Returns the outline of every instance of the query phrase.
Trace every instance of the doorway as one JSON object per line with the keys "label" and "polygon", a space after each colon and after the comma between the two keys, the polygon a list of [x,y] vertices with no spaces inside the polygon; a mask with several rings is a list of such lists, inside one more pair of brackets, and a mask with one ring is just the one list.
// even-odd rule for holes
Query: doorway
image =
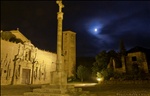
{"label": "doorway", "polygon": [[22,72],[22,84],[30,84],[30,69],[23,69]]}

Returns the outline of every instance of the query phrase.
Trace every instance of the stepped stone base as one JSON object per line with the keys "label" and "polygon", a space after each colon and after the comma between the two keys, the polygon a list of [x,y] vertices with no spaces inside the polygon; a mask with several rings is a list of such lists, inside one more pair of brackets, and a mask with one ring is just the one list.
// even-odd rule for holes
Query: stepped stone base
{"label": "stepped stone base", "polygon": [[33,89],[33,92],[28,92],[24,93],[24,96],[97,96],[94,94],[90,94],[90,92],[88,91],[82,91],[82,88],[76,88],[72,85],[42,85],[42,88]]}

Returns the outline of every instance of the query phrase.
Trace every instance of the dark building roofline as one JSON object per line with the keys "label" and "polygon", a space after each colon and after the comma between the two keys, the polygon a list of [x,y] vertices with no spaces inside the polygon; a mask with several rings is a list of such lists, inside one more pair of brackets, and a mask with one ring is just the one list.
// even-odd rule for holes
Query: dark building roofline
{"label": "dark building roofline", "polygon": [[150,49],[138,46],[137,46],[135,47],[134,47],[128,50],[127,53],[131,53],[138,52],[150,53]]}
{"label": "dark building roofline", "polygon": [[140,52],[144,52],[146,54],[146,58],[149,66],[150,68],[150,49],[138,46],[137,46],[133,48],[132,48],[126,52],[129,53]]}

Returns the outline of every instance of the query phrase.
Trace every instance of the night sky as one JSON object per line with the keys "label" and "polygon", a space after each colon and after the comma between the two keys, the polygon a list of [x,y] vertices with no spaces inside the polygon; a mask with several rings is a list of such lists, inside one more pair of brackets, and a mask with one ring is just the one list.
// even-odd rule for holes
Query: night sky
{"label": "night sky", "polygon": [[[133,48],[131,47],[139,46],[147,48],[150,48],[150,1],[85,1],[63,1],[64,6],[63,10],[64,14],[63,25],[63,30],[65,31],[70,30],[76,32],[77,40],[77,56],[94,56],[103,50],[109,50],[113,49],[118,51],[119,47],[119,43],[121,39],[123,39],[126,49]],[[34,45],[40,49],[47,50],[47,51],[56,52],[57,18],[58,6],[55,1],[1,1],[1,30],[7,31],[12,30],[19,29]]]}

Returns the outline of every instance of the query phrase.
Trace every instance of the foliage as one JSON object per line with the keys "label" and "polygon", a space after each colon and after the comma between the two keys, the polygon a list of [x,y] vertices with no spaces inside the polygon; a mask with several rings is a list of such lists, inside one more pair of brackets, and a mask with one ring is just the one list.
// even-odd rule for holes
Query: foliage
{"label": "foliage", "polygon": [[97,74],[97,78],[102,78],[103,77],[101,73],[99,72],[97,72],[96,76]]}
{"label": "foliage", "polygon": [[98,71],[99,73],[99,68],[98,63],[94,62],[93,65],[92,69],[91,67],[92,71],[92,74],[95,78]]}
{"label": "foliage", "polygon": [[96,63],[98,64],[99,68],[100,71],[107,68],[107,65],[109,61],[108,55],[106,51],[105,50],[101,52],[96,56]]}
{"label": "foliage", "polygon": [[81,81],[82,82],[86,79],[87,79],[89,74],[87,73],[89,73],[88,68],[82,65],[79,65],[77,69],[77,76]]}
{"label": "foliage", "polygon": [[118,54],[113,50],[109,50],[111,51],[107,51],[109,52],[107,53],[109,58],[114,57],[112,58],[117,58]]}
{"label": "foliage", "polygon": [[13,38],[17,37],[10,32],[8,31],[5,32],[1,32],[1,38],[5,40],[11,40],[9,39]]}
{"label": "foliage", "polygon": [[103,76],[105,80],[109,80],[112,76],[113,78],[113,69],[112,68],[109,68],[102,70],[101,73]]}
{"label": "foliage", "polygon": [[113,76],[115,80],[116,79],[124,79],[125,78],[125,74],[120,73],[118,72],[114,72]]}
{"label": "foliage", "polygon": [[1,32],[1,38],[5,40],[9,40],[10,42],[23,43],[23,42],[20,38],[16,38],[16,36],[10,32],[8,31],[4,32]]}
{"label": "foliage", "polygon": [[120,42],[120,54],[124,56],[126,55],[126,50],[124,45],[124,41],[122,39]]}
{"label": "foliage", "polygon": [[108,53],[109,58],[113,58],[115,61],[115,67],[117,68],[121,68],[122,67],[121,60],[121,55],[120,54],[115,52],[114,50],[110,50]]}
{"label": "foliage", "polygon": [[120,59],[117,57],[119,55],[113,50],[111,50],[107,52],[104,50],[102,51],[95,57],[96,61],[93,63],[92,72],[93,76],[96,76],[93,74],[97,74],[95,73],[103,71],[105,70],[106,72],[110,69],[106,70],[107,68],[107,66],[110,60],[110,58],[115,58],[117,60],[116,58]]}

